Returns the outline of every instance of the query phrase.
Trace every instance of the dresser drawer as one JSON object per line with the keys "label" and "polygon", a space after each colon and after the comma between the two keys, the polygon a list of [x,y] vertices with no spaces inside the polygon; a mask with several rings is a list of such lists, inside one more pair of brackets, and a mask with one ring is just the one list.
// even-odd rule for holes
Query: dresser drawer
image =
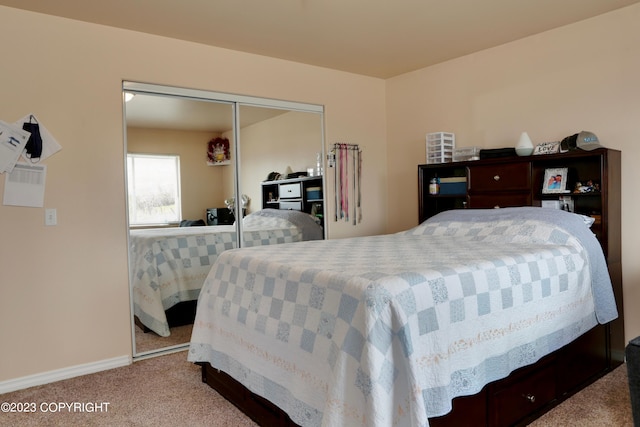
{"label": "dresser drawer", "polygon": [[504,208],[508,207],[531,206],[532,202],[530,193],[515,192],[513,193],[485,194],[474,194],[469,197],[468,207],[473,209],[484,208]]}
{"label": "dresser drawer", "polygon": [[296,210],[301,211],[302,209],[302,203],[299,201],[291,201],[285,202],[281,201],[279,205],[279,209],[284,210]]}
{"label": "dresser drawer", "polygon": [[301,187],[299,183],[293,183],[291,184],[283,184],[279,186],[279,196],[281,199],[290,198],[301,198]]}
{"label": "dresser drawer", "polygon": [[523,190],[529,190],[531,186],[531,172],[529,163],[516,163],[514,164],[502,164],[478,166],[473,166],[469,167],[468,186],[470,192],[502,191]]}
{"label": "dresser drawer", "polygon": [[546,367],[532,372],[521,378],[520,381],[513,383],[497,390],[490,397],[490,407],[489,412],[492,419],[489,425],[496,426],[510,426],[540,408],[554,400],[556,396],[556,390],[554,370],[552,365],[547,365]]}

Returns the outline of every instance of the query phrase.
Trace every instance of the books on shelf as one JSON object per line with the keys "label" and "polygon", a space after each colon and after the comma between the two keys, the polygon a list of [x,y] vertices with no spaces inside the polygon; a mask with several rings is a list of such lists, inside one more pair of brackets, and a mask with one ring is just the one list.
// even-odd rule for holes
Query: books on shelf
{"label": "books on shelf", "polygon": [[467,182],[466,177],[444,177],[440,179],[440,195],[462,195],[466,194],[467,188]]}

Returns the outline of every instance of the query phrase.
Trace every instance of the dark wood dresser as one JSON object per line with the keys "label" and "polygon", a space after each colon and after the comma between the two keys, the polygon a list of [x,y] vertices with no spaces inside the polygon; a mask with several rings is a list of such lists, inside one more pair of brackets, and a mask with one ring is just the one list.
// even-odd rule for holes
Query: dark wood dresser
{"label": "dark wood dresser", "polygon": [[[418,165],[419,191],[419,218],[420,222],[442,211],[450,209],[556,205],[594,218],[592,229],[601,243],[606,258],[616,297],[619,316],[614,322],[596,327],[567,346],[544,358],[534,365],[520,369],[505,379],[488,385],[477,395],[455,399],[453,411],[446,416],[429,420],[432,426],[472,425],[493,426],[524,425],[623,362],[625,345],[623,319],[621,255],[621,151],[606,149],[598,149],[591,151],[573,151],[569,153],[493,159],[438,164]],[[552,174],[555,178],[556,172],[562,173],[562,188],[542,190]],[[436,176],[441,182],[438,194],[433,194],[428,185]],[[563,188],[569,192],[551,192]]]}

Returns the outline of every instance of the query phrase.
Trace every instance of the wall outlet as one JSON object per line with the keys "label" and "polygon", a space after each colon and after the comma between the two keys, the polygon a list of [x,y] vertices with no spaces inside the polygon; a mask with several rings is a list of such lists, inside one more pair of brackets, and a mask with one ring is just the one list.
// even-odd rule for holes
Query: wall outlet
{"label": "wall outlet", "polygon": [[45,209],[45,225],[49,226],[53,226],[57,225],[57,210],[54,208],[49,208]]}

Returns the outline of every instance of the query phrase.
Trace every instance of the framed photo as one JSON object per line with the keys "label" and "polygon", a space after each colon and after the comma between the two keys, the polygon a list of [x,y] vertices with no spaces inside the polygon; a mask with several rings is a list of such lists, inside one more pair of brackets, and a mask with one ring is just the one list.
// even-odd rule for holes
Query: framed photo
{"label": "framed photo", "polygon": [[546,194],[551,193],[567,193],[567,176],[568,168],[549,168],[545,170],[542,192]]}

